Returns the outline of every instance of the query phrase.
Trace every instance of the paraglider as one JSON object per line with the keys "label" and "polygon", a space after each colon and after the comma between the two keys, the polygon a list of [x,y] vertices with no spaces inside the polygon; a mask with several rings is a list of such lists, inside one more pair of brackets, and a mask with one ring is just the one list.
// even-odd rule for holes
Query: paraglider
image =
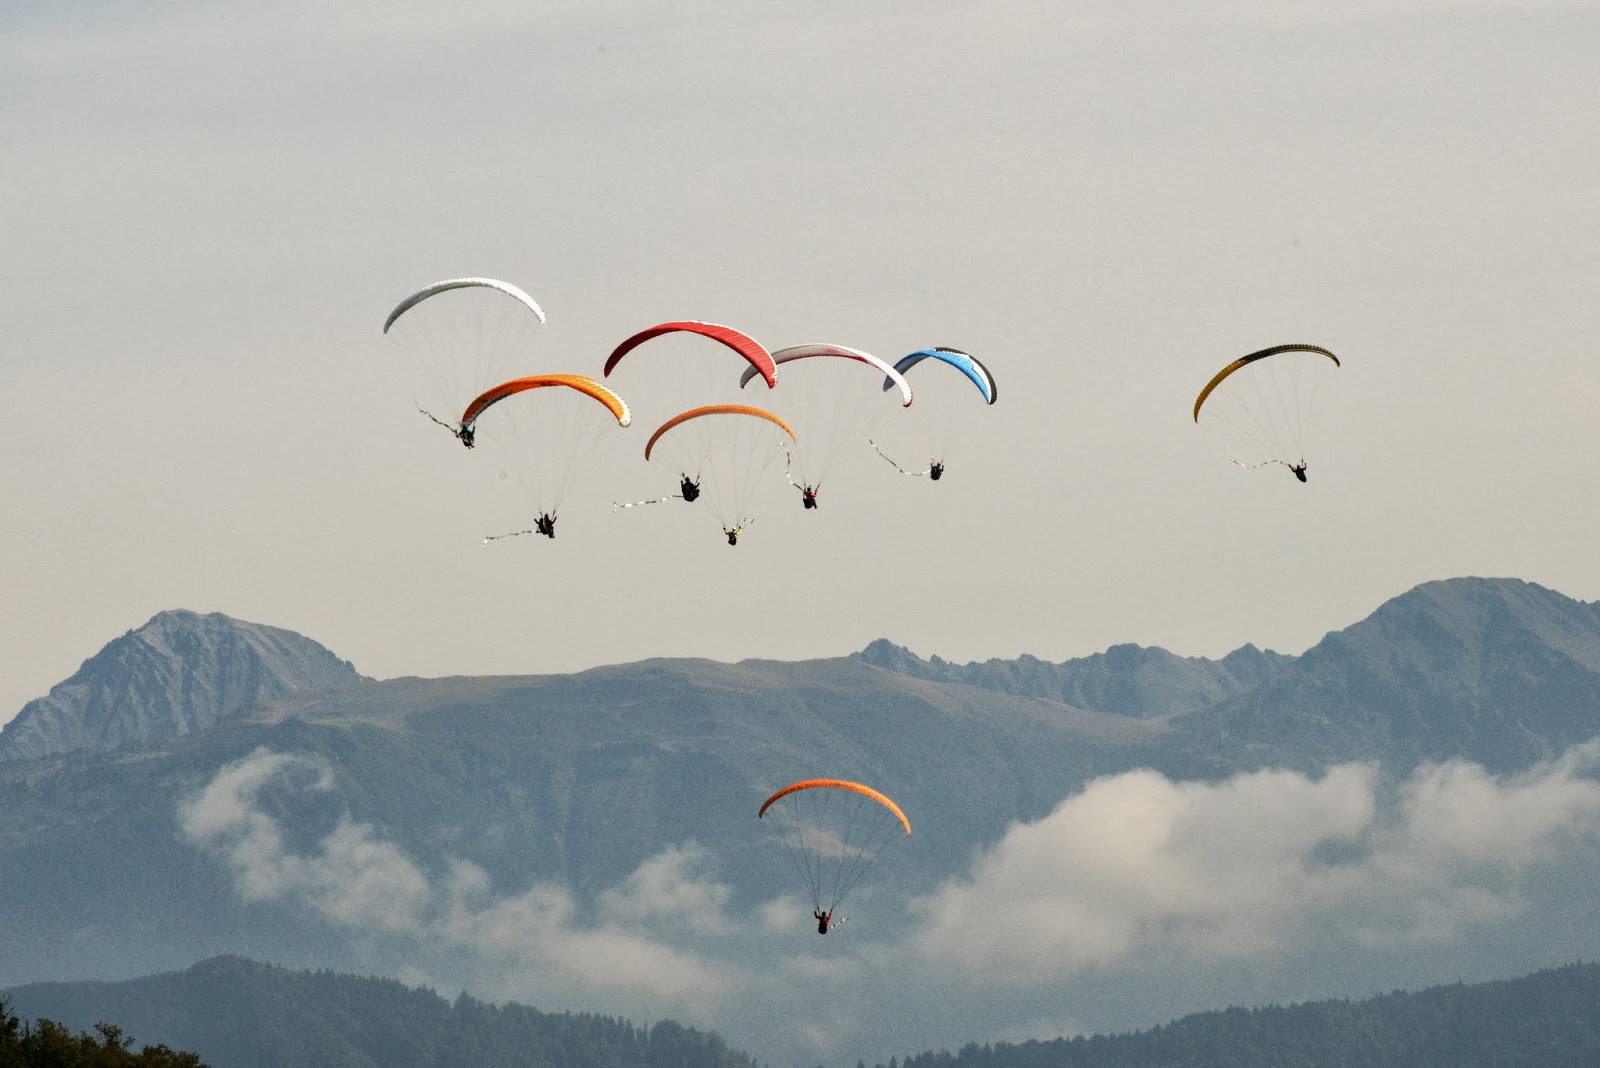
{"label": "paraglider", "polygon": [[532,313],[540,324],[547,320],[541,307],[524,291],[512,284],[487,277],[466,277],[446,280],[429,285],[405,298],[391,312],[384,323],[383,332],[387,334],[391,326],[405,313],[426,299],[453,290],[480,287],[500,292],[520,303]]}
{"label": "paraglider", "polygon": [[761,805],[758,814],[785,850],[806,887],[819,934],[825,934],[845,921],[833,919],[838,907],[885,850],[911,834],[911,824],[899,806],[885,794],[862,783],[832,778],[815,778],[795,782],[776,791]]}
{"label": "paraglider", "polygon": [[[774,425],[788,435],[791,441],[796,440],[794,432],[787,422],[767,410],[747,405],[722,404],[697,407],[672,417],[657,429],[646,444],[645,459],[650,460],[656,445],[668,432],[684,424],[709,417],[732,416],[742,416],[764,420]],[[720,426],[720,418],[715,425]]]}
{"label": "paraglider", "polygon": [[[970,354],[955,348],[940,346],[918,350],[903,357],[894,365],[894,369],[902,375],[908,374],[910,370],[927,359],[933,359],[946,364],[961,372],[978,389],[986,404],[993,405],[997,399],[997,389],[993,377],[985,366]],[[887,391],[896,386],[893,380],[886,380],[882,388]]]}
{"label": "paraglider", "polygon": [[[889,381],[902,408],[912,405],[912,387],[899,372],[878,357],[847,346],[824,343],[811,343],[784,348],[771,354],[776,367],[795,364],[792,370],[786,370],[782,386],[772,392],[769,404],[797,428],[805,439],[794,450],[786,477],[800,493],[804,510],[817,509],[817,497],[822,485],[850,450],[859,448],[870,427],[882,418],[883,400],[875,384],[881,379]],[[757,376],[757,369],[751,366],[739,378],[743,389]]]}
{"label": "paraglider", "polygon": [[[993,405],[998,397],[997,385],[987,367],[971,354],[945,345],[920,349],[897,360],[893,368],[908,380],[913,369],[924,364],[944,366],[960,376],[922,372],[916,380],[921,401],[916,412],[897,418],[884,431],[885,438],[898,440],[889,451],[885,451],[876,436],[868,441],[880,456],[902,474],[939,481],[944,473],[948,454],[954,443],[964,435],[974,414],[968,386],[976,389],[985,407]],[[920,452],[930,457],[927,467],[919,469],[902,465],[889,452],[914,455]],[[898,385],[892,378],[885,377],[882,388],[888,392]]]}
{"label": "paraglider", "polygon": [[772,355],[758,342],[745,333],[724,325],[693,320],[664,322],[632,335],[617,346],[608,357],[604,365],[604,376],[609,377],[626,355],[644,343],[674,333],[686,333],[705,337],[727,348],[749,364],[752,372],[760,374],[769,388],[776,384],[777,370]]}
{"label": "paraglider", "polygon": [[574,390],[595,400],[609,410],[620,428],[631,424],[631,413],[625,401],[613,391],[587,376],[568,374],[546,374],[529,376],[508,381],[484,391],[467,406],[458,423],[464,432],[474,433],[477,420],[494,405],[511,397],[529,390],[553,387],[564,387]]}
{"label": "paraglider", "polygon": [[[730,326],[697,320],[673,320],[639,331],[618,344],[604,361],[604,376],[627,379],[630,393],[647,398],[651,423],[666,422],[668,414],[738,402],[738,375],[742,370],[758,376],[770,387],[777,379],[777,370],[769,351],[751,336]],[[727,486],[716,488],[702,477],[712,456],[722,456],[717,466],[729,466],[739,453],[737,441],[713,442],[707,439],[741,437],[737,429],[697,426],[670,440],[665,462],[677,467],[679,493],[614,506],[617,510],[677,500],[693,502],[705,496],[720,498],[730,495]],[[741,515],[722,516],[724,530],[738,528]],[[763,468],[769,457],[762,452]]]}
{"label": "paraglider", "polygon": [[[752,520],[748,512],[763,475],[797,438],[788,423],[768,410],[748,405],[723,404],[700,406],[673,416],[655,431],[645,446],[645,459],[671,466],[678,480],[681,498],[691,502],[704,495],[730,546],[737,546],[739,537]],[[677,498],[658,498],[614,507],[621,508],[656,503]]]}
{"label": "paraglider", "polygon": [[475,433],[451,417],[471,398],[489,386],[508,377],[512,365],[523,352],[534,330],[546,321],[545,313],[533,298],[513,284],[484,276],[444,279],[410,294],[391,311],[383,324],[383,333],[396,339],[409,364],[408,384],[417,409],[434,423],[450,431],[467,449],[475,446]]}
{"label": "paraglider", "polygon": [[512,379],[484,391],[465,408],[457,424],[461,433],[477,436],[481,420],[502,475],[522,488],[526,503],[538,514],[532,529],[489,536],[485,542],[534,532],[554,540],[557,511],[592,450],[606,434],[630,425],[632,418],[628,405],[613,391],[585,375],[549,374]]}
{"label": "paraglider", "polygon": [[1307,482],[1307,437],[1318,392],[1326,377],[1341,366],[1338,357],[1323,347],[1302,343],[1271,346],[1232,361],[1215,374],[1199,393],[1193,405],[1193,421],[1221,433],[1233,463],[1246,469],[1278,464],[1288,468],[1302,484]]}

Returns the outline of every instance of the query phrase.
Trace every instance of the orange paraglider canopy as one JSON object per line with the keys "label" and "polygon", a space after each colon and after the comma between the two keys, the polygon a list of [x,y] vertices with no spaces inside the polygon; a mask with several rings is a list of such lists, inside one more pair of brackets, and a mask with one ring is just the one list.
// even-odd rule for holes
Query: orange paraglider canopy
{"label": "orange paraglider canopy", "polygon": [[653,449],[659,439],[671,429],[688,421],[711,415],[736,415],[759,418],[770,422],[782,429],[793,441],[797,437],[789,424],[768,410],[748,405],[720,404],[699,407],[681,413],[667,420],[650,438],[645,447],[645,459],[649,461]]}
{"label": "orange paraglider canopy", "polygon": [[818,778],[797,782],[780,789],[765,801],[758,812],[758,818],[763,817],[770,806],[785,796],[803,790],[827,788],[851,791],[876,801],[893,813],[903,827],[907,835],[913,833],[909,821],[897,804],[887,796],[873,788],[860,783],[838,779]]}
{"label": "orange paraglider canopy", "polygon": [[473,400],[461,417],[461,426],[471,428],[476,420],[487,408],[506,398],[527,390],[556,386],[568,387],[595,399],[612,411],[620,426],[627,427],[631,421],[631,414],[625,402],[616,393],[588,377],[569,374],[550,374],[523,377],[505,382],[489,389]]}
{"label": "orange paraglider canopy", "polygon": [[1230,363],[1214,375],[1207,383],[1198,395],[1193,408],[1193,420],[1198,423],[1201,407],[1213,391],[1227,378],[1240,369],[1259,360],[1284,353],[1299,352],[1326,356],[1336,367],[1341,365],[1339,359],[1330,351],[1319,346],[1300,343],[1292,343],[1270,347],[1239,358]]}

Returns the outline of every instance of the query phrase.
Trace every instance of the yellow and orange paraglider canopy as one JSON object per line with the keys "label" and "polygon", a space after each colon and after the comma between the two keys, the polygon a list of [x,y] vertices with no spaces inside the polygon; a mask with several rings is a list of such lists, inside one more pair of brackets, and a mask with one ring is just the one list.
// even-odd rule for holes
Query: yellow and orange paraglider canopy
{"label": "yellow and orange paraglider canopy", "polygon": [[768,410],[754,406],[733,404],[718,404],[694,408],[674,416],[657,429],[648,441],[645,448],[645,459],[649,460],[655,445],[667,432],[686,422],[710,416],[730,415],[752,417],[765,420],[779,427],[794,441],[795,433],[788,423]]}
{"label": "yellow and orange paraglider canopy", "polygon": [[760,807],[758,816],[784,848],[810,896],[814,917],[824,921],[818,933],[827,933],[834,911],[885,851],[911,834],[911,823],[896,802],[882,792],[863,783],[837,778],[808,778],[776,790]]}
{"label": "yellow and orange paraglider canopy", "polygon": [[614,392],[591,378],[572,374],[544,374],[524,377],[505,382],[486,390],[471,402],[460,419],[461,426],[470,428],[484,411],[499,401],[531,389],[551,387],[567,387],[592,398],[607,407],[615,417],[619,426],[626,427],[631,423],[631,414],[626,403]]}
{"label": "yellow and orange paraglider canopy", "polygon": [[899,820],[907,835],[912,833],[911,824],[898,805],[886,795],[864,784],[840,779],[818,778],[793,783],[776,792],[764,802],[758,813],[758,818],[764,817],[771,806],[781,799],[797,791],[823,788],[845,790],[860,794],[877,802],[889,810]]}
{"label": "yellow and orange paraglider canopy", "polygon": [[1319,346],[1300,343],[1292,343],[1270,347],[1239,358],[1228,364],[1213,376],[1200,392],[1194,404],[1193,413],[1194,422],[1198,422],[1201,409],[1208,397],[1227,378],[1246,366],[1260,360],[1281,354],[1298,352],[1326,356],[1337,368],[1341,362],[1332,352]]}

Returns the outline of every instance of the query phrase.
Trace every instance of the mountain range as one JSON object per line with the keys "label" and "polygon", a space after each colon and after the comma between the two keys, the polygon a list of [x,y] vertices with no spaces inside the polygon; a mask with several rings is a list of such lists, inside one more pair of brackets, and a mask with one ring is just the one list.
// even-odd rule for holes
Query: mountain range
{"label": "mountain range", "polygon": [[855,655],[867,662],[914,678],[975,686],[1000,693],[1044,698],[1099,712],[1161,722],[1173,731],[1170,743],[1192,755],[1196,770],[1281,766],[1312,770],[1340,760],[1372,759],[1408,766],[1425,759],[1467,758],[1497,771],[1525,766],[1593,736],[1600,721],[1600,604],[1576,601],[1533,583],[1503,579],[1457,579],[1426,583],[1381,605],[1370,617],[1328,636],[1298,657],[1244,647],[1219,660],[1180,657],[1161,649],[1122,644],[1094,656],[1052,664],[1032,658],[954,665],[935,657],[926,661],[882,639]]}
{"label": "mountain range", "polygon": [[[166,611],[112,643],[0,730],[0,986],[59,979],[115,979],[175,969],[224,953],[294,965],[396,973],[413,966],[415,948],[389,938],[400,921],[357,932],[307,859],[335,845],[406,867],[404,878],[438,887],[480,878],[485,891],[509,896],[559,887],[585,923],[668,856],[703,860],[735,911],[759,908],[791,877],[754,818],[761,799],[787,782],[819,775],[867,781],[896,799],[915,823],[914,848],[900,849],[878,883],[902,903],[966,874],[975,857],[1097,779],[1148,768],[1174,780],[1211,781],[1271,767],[1317,775],[1333,764],[1360,760],[1397,779],[1425,762],[1466,759],[1494,772],[1518,772],[1600,734],[1600,607],[1518,579],[1463,578],[1424,583],[1295,657],[1247,646],[1215,661],[1127,644],[1057,664],[1032,657],[957,665],[879,640],[853,656],[800,662],[652,660],[556,676],[369,680],[322,645],[296,634],[215,614]],[[244,846],[287,859],[275,870],[245,869]],[[916,921],[901,908],[877,909],[880,935]],[[277,892],[285,872],[305,882],[299,897]]]}

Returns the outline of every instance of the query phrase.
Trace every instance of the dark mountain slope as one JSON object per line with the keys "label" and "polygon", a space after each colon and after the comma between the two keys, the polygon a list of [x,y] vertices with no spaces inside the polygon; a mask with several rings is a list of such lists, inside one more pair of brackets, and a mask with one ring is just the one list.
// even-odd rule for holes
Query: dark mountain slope
{"label": "dark mountain slope", "polygon": [[238,621],[220,613],[201,615],[187,611],[167,611],[108,644],[70,678],[54,687],[48,696],[31,701],[0,732],[0,761],[32,758],[77,750],[107,751],[138,746],[203,729],[266,700],[295,692],[353,686],[365,681],[353,667],[316,642],[288,630]]}
{"label": "dark mountain slope", "polygon": [[719,1035],[687,1029],[667,1020],[645,1029],[613,1017],[568,1013],[548,1014],[514,1003],[498,1007],[461,996],[453,1005],[429,989],[411,989],[393,980],[284,969],[222,956],[180,971],[121,982],[47,983],[8,992],[13,1011],[27,1018],[46,1017],[84,1031],[100,1020],[114,1021],[139,1041],[193,1050],[214,1068],[284,1068],[307,1065],[371,1068],[430,1068],[463,1065],[593,1068],[755,1068],[750,1057],[729,1049]]}
{"label": "dark mountain slope", "polygon": [[[583,1014],[549,1014],[512,1003],[497,1007],[460,996],[453,1005],[427,989],[412,989],[392,980],[282,969],[224,956],[175,972],[117,983],[40,983],[5,992],[13,1010],[26,1017],[48,1017],[85,1030],[98,1020],[114,1020],[138,1040],[194,1049],[217,1068],[271,1068],[307,1064],[400,1067],[462,1064],[604,1066],[611,1068],[746,1068],[756,1063],[717,1036],[665,1021],[643,1029],[616,1018]],[[1600,964],[1576,964],[1515,979],[1396,992],[1357,1002],[1339,1000],[1198,1013],[1140,1033],[968,1046],[958,1051],[906,1056],[903,1068],[1276,1068],[1286,1065],[1339,1065],[1348,1068],[1456,1068],[1467,1065],[1513,1068],[1587,1068],[1600,1062]]]}
{"label": "dark mountain slope", "polygon": [[1511,980],[1434,987],[1415,993],[1397,992],[1354,1003],[1343,1000],[1198,1013],[1143,1033],[964,1047],[958,1054],[930,1053],[905,1057],[902,1068],[1253,1068],[1336,1066],[1343,1068],[1589,1068],[1600,1063],[1600,964],[1577,964]]}

